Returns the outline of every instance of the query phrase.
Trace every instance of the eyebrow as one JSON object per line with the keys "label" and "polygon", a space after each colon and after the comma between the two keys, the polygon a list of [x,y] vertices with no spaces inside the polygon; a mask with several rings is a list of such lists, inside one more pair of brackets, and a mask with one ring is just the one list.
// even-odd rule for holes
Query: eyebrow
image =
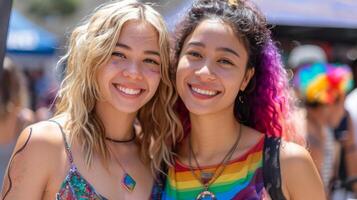
{"label": "eyebrow", "polygon": [[[219,47],[215,50],[220,51],[222,51],[227,52],[233,54],[238,57],[240,57],[240,56],[237,52],[230,48],[226,47]],[[205,44],[200,42],[191,42],[187,44],[189,45],[187,46],[192,46],[205,47]]]}
{"label": "eyebrow", "polygon": [[205,44],[204,44],[200,42],[191,42],[186,45],[188,46],[194,46],[205,47]]}
{"label": "eyebrow", "polygon": [[[145,50],[144,53],[147,54],[158,56],[160,57],[160,53],[158,51],[152,50]],[[116,47],[120,47],[128,50],[132,50],[133,49],[129,46],[125,44],[121,43],[117,43],[116,46]]]}
{"label": "eyebrow", "polygon": [[116,43],[116,47],[120,47],[128,50],[132,50],[131,49],[128,45],[120,43]]}
{"label": "eyebrow", "polygon": [[147,50],[143,52],[146,54],[154,55],[160,57],[160,53],[157,51],[151,50]]}
{"label": "eyebrow", "polygon": [[219,51],[222,51],[227,52],[233,54],[238,57],[240,57],[240,56],[237,52],[230,48],[224,47],[220,47],[216,49]]}

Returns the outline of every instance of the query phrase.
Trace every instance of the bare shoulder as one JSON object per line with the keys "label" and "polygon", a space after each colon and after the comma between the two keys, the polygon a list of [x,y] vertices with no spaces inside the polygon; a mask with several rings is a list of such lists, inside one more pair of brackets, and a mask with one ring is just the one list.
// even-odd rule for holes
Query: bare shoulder
{"label": "bare shoulder", "polygon": [[28,153],[33,153],[37,152],[43,154],[50,154],[55,151],[63,147],[63,139],[59,126],[52,122],[47,121],[43,121],[30,125],[23,130],[18,139],[15,149],[16,150],[23,148],[23,151],[27,150]]}
{"label": "bare shoulder", "polygon": [[283,141],[281,145],[280,152],[280,162],[282,178],[284,193],[288,193],[289,199],[325,199],[323,185],[317,170],[309,153],[305,148],[297,144],[291,142],[287,142]]}
{"label": "bare shoulder", "polygon": [[294,162],[300,162],[303,164],[308,164],[311,158],[310,154],[309,153],[306,148],[302,146],[295,143],[291,142],[282,141],[280,151],[280,159],[283,165],[284,164],[288,164],[292,163],[293,164],[297,164]]}
{"label": "bare shoulder", "polygon": [[[59,162],[59,158],[63,151],[63,140],[59,128],[52,122],[43,121],[29,126],[24,129],[18,138],[7,172],[5,176],[3,189],[2,191],[2,195],[8,195],[8,199],[41,199],[41,196],[45,190],[48,181],[51,174],[55,171],[57,163]],[[25,194],[29,196],[20,196]]]}
{"label": "bare shoulder", "polygon": [[[294,175],[303,176],[308,176],[312,174],[310,173],[317,173],[317,170],[309,153],[305,148],[297,144],[291,142],[287,142],[283,141],[281,144],[280,153],[280,163],[283,175],[285,174],[289,176],[289,177],[293,177]],[[295,173],[298,172],[300,173]]]}
{"label": "bare shoulder", "polygon": [[64,148],[63,137],[60,129],[58,125],[53,122],[47,121],[43,121],[31,125],[25,128],[20,135],[16,144],[13,156],[13,160],[16,161],[23,160],[30,168],[30,165],[35,163],[38,165],[43,166],[43,172],[46,172],[46,169],[50,169],[56,166],[59,157],[62,153]]}

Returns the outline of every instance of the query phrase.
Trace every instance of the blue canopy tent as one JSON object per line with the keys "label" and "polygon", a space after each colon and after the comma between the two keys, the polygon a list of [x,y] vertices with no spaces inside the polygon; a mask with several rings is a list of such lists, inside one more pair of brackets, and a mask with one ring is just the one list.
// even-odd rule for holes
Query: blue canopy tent
{"label": "blue canopy tent", "polygon": [[7,44],[7,53],[14,54],[34,54],[47,55],[51,55],[55,52],[55,48],[58,42],[55,36],[40,27],[36,25],[14,10],[11,12]]}

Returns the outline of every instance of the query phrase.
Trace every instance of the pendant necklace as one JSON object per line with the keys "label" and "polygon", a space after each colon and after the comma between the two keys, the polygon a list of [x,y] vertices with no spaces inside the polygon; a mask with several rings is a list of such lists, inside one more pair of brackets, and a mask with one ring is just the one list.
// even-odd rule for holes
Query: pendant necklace
{"label": "pendant necklace", "polygon": [[[113,156],[116,162],[120,167],[124,173],[124,174],[121,180],[121,184],[128,192],[132,192],[135,189],[136,183],[135,179],[127,172],[119,160],[115,155],[113,150],[112,150],[109,145],[109,149],[112,154],[111,156]],[[106,137],[105,139],[111,142],[116,143],[127,143],[132,142],[135,140],[136,136],[135,131],[133,135],[129,140],[116,140]]]}
{"label": "pendant necklace", "polygon": [[[191,138],[189,138],[189,166],[190,170],[193,175],[200,183],[203,187],[203,188],[202,192],[197,195],[196,200],[218,200],[213,192],[209,190],[209,188],[218,178],[223,172],[228,163],[237,149],[241,136],[241,132],[242,126],[240,126],[239,133],[235,142],[233,145],[224,157],[220,163],[214,170],[213,172],[207,172],[203,171],[199,164],[197,159],[193,151],[192,145]],[[200,175],[198,176],[194,170],[191,161],[192,156],[198,169]]]}

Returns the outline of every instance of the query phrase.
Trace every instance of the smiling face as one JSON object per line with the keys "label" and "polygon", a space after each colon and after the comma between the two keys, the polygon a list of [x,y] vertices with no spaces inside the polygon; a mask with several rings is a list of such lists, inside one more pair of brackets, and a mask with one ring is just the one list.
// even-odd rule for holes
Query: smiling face
{"label": "smiling face", "polygon": [[228,109],[233,113],[234,103],[239,91],[245,89],[254,73],[253,69],[247,70],[248,54],[242,42],[237,37],[232,28],[227,24],[218,20],[210,19],[201,22],[196,28],[190,36],[186,39],[182,49],[177,68],[176,79],[177,90],[181,98],[190,112],[194,114],[200,115],[216,113]]}
{"label": "smiling face", "polygon": [[154,96],[160,82],[160,69],[161,63],[159,49],[159,40],[157,30],[147,22],[132,20],[125,23],[121,30],[116,46],[109,61],[100,67],[97,78],[100,92],[103,97],[96,103],[99,104],[106,105],[114,108],[122,112],[129,113],[133,113],[137,111]]}

